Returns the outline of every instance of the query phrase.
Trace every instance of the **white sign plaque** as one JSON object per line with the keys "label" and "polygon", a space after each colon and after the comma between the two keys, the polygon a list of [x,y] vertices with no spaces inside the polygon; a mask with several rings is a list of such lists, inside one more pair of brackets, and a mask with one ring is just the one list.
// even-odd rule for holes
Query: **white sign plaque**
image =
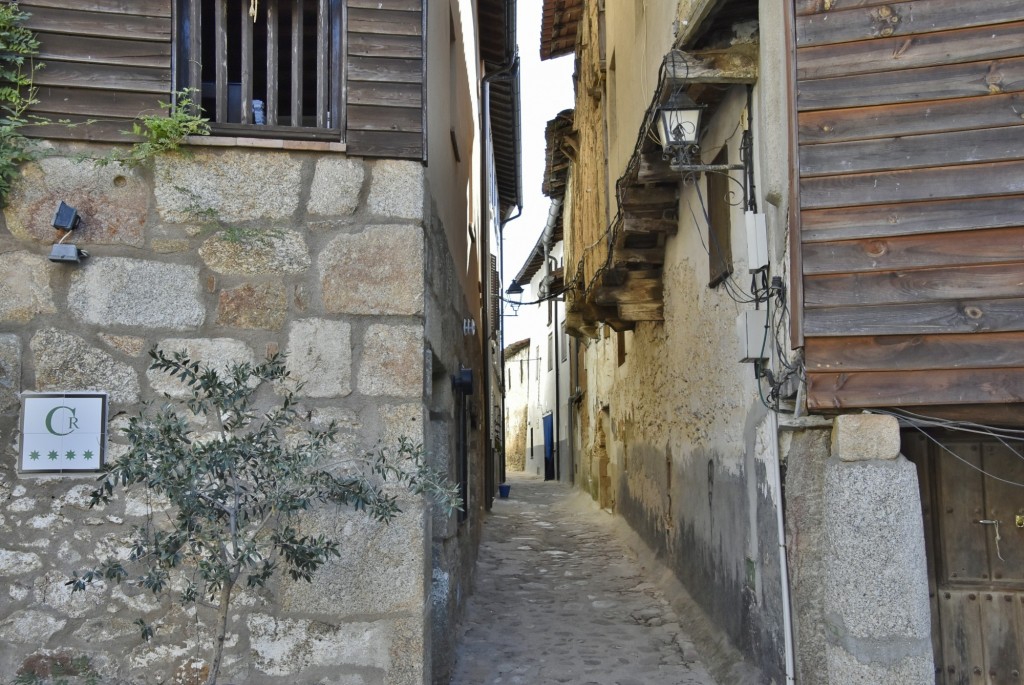
{"label": "white sign plaque", "polygon": [[106,393],[71,392],[67,393],[22,393],[22,435],[20,459],[20,471],[25,472],[65,472],[98,471],[104,462],[105,456],[108,397]]}

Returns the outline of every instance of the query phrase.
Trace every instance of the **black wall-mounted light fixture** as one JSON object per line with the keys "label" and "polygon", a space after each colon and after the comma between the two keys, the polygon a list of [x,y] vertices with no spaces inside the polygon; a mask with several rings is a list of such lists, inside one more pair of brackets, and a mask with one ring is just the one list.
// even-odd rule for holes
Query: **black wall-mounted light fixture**
{"label": "black wall-mounted light fixture", "polygon": [[517,314],[518,310],[521,305],[521,299],[525,289],[513,278],[505,292],[506,298],[504,300],[510,304],[514,315]]}
{"label": "black wall-mounted light fixture", "polygon": [[656,126],[659,140],[663,149],[663,157],[669,160],[673,168],[681,168],[700,164],[700,143],[699,138],[701,119],[706,105],[696,103],[685,93],[680,90],[673,93],[669,99],[658,109]]}
{"label": "black wall-mounted light fixture", "polygon": [[49,256],[49,261],[65,263],[78,263],[83,259],[88,257],[88,253],[80,249],[75,244],[65,244],[64,240],[69,236],[80,226],[81,218],[76,209],[63,201],[61,201],[56,211],[51,225],[56,229],[65,232],[59,241],[52,246]]}

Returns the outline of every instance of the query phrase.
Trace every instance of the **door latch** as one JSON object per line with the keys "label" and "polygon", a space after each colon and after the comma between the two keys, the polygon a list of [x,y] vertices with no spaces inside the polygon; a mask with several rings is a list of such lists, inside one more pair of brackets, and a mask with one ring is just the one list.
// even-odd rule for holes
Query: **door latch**
{"label": "door latch", "polygon": [[1019,514],[1015,516],[1015,521],[1016,527],[1020,528],[1024,528],[1024,515]]}
{"label": "door latch", "polygon": [[[1001,540],[999,529],[1001,522],[1000,520],[984,519],[976,521],[976,523],[984,525],[990,525],[994,526],[995,532],[995,545],[998,558],[1002,561],[1006,561],[1001,555],[999,544]],[[1018,516],[1017,517],[1018,526],[1022,517]]]}

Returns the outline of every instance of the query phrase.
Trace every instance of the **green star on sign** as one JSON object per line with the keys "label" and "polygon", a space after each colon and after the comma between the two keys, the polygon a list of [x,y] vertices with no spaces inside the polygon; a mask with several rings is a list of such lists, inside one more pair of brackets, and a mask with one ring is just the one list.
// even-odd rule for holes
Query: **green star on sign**
{"label": "green star on sign", "polygon": [[29,455],[31,460],[38,460],[40,456],[40,454],[38,450],[32,450]]}
{"label": "green star on sign", "polygon": [[66,459],[69,460],[73,460],[75,457],[75,452],[72,450],[68,450],[65,455]]}
{"label": "green star on sign", "polygon": [[90,450],[86,450],[83,454],[83,458],[86,460],[90,460],[92,459],[94,455],[92,451]]}
{"label": "green star on sign", "polygon": [[51,450],[47,455],[50,460],[57,460],[58,456],[58,454],[55,450]]}

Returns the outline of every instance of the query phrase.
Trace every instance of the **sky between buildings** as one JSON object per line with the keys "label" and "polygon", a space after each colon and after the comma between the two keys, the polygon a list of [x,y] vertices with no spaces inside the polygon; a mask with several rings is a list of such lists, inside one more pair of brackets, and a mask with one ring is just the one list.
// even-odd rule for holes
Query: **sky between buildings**
{"label": "sky between buildings", "polygon": [[[571,55],[541,62],[539,47],[542,12],[542,0],[519,0],[517,4],[517,31],[519,47],[521,79],[523,204],[522,215],[504,227],[504,244],[505,248],[503,282],[505,288],[521,268],[540,235],[547,217],[550,201],[541,191],[545,162],[545,124],[561,111],[575,106],[572,78],[574,59]],[[507,344],[529,336],[527,316],[505,317],[505,340]],[[536,299],[536,294],[527,291],[523,300]],[[521,311],[524,315],[528,314],[525,306]]]}

